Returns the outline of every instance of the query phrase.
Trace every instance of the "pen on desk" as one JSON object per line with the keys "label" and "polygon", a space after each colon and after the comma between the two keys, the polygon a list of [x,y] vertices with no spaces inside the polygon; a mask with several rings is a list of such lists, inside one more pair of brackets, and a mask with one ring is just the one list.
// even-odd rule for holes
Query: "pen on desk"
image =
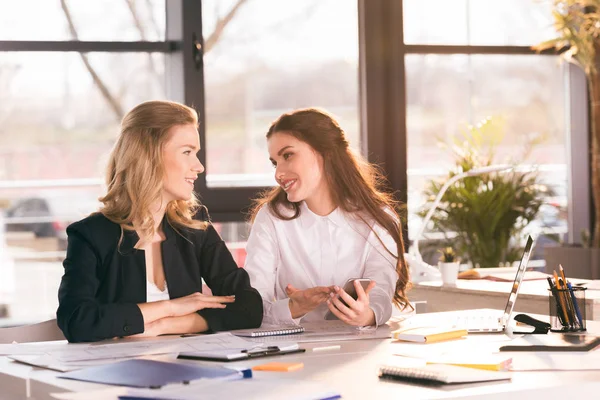
{"label": "pen on desk", "polygon": [[567,286],[569,290],[573,303],[575,312],[580,325],[580,328],[583,329],[584,327],[582,315],[577,302],[577,298],[576,297],[573,289],[571,283],[567,281]]}
{"label": "pen on desk", "polygon": [[569,327],[574,328],[577,322],[573,303],[571,298],[570,291],[569,291],[565,281],[561,278],[559,278],[559,282],[561,287],[561,292],[565,300],[566,307],[566,311],[568,316],[569,322]]}
{"label": "pen on desk", "polygon": [[557,290],[551,278],[547,276],[547,280],[551,291],[551,293],[554,298],[556,305],[556,313],[559,321],[562,326],[566,326],[567,325],[565,320],[564,319],[564,313],[562,309],[560,300],[559,299],[559,295]]}
{"label": "pen on desk", "polygon": [[561,289],[563,289],[561,284],[560,283],[558,276],[555,270],[554,269],[553,274],[556,284],[555,283],[557,298],[563,311],[564,321],[563,326],[568,327],[572,324],[571,323],[569,317],[569,313],[567,307],[565,303],[565,297]]}
{"label": "pen on desk", "polygon": [[331,345],[333,346],[316,347],[311,350],[314,352],[327,351],[332,350],[336,350],[341,349],[341,346],[339,345]]}
{"label": "pen on desk", "polygon": [[575,307],[576,299],[572,295],[572,290],[568,288],[567,284],[567,280],[565,276],[564,270],[561,264],[559,264],[559,272],[562,279],[562,287],[565,291],[565,296],[567,300],[567,304],[570,309],[570,317],[572,325],[575,326],[578,320],[576,314]]}

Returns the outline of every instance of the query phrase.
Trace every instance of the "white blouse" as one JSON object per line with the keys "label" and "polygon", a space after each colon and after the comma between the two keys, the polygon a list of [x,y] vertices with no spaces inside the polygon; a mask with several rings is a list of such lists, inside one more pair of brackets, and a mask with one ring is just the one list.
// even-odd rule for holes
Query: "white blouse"
{"label": "white blouse", "polygon": [[370,293],[370,306],[374,312],[377,325],[384,324],[391,317],[393,296],[397,279],[396,266],[397,247],[392,237],[380,225],[375,225],[374,229],[392,255],[388,253],[369,226],[374,224],[373,218],[365,218],[367,224],[353,214],[348,214],[338,209],[326,216],[320,216],[314,213],[302,201],[299,217],[289,221],[278,219],[266,205],[257,214],[246,246],[247,254],[245,267],[250,277],[252,286],[258,290],[263,299],[264,313],[263,324],[283,325],[297,323],[302,319],[306,321],[322,321],[328,309],[326,302],[300,319],[292,318],[285,289],[288,283],[301,290],[317,286],[343,285],[349,278],[370,278],[376,282],[376,286]]}
{"label": "white blouse", "polygon": [[165,288],[162,292],[153,282],[147,281],[147,297],[146,301],[147,303],[170,299],[167,284],[165,280]]}

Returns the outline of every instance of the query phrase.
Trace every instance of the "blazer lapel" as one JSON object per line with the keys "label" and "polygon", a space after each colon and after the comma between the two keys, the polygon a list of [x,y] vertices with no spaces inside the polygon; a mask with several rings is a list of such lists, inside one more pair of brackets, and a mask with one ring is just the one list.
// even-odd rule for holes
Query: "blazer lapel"
{"label": "blazer lapel", "polygon": [[147,296],[146,283],[147,279],[146,272],[145,253],[134,248],[135,244],[139,241],[139,237],[135,231],[124,230],[123,234],[123,238],[118,250],[117,255],[122,261],[117,264],[121,267],[119,273],[122,284],[118,286],[124,291],[117,296],[125,300],[138,303],[147,301]]}
{"label": "blazer lapel", "polygon": [[165,216],[162,223],[163,232],[165,233],[166,238],[161,244],[163,266],[167,283],[169,290],[169,294],[170,298],[178,298],[198,291],[194,286],[193,280],[189,275],[185,263],[177,244],[179,235],[170,224]]}

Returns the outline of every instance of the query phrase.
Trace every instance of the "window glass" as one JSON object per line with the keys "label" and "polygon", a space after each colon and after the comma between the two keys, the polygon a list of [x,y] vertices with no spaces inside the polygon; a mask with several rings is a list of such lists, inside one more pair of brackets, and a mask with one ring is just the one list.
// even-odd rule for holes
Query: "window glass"
{"label": "window glass", "polygon": [[0,314],[19,321],[34,321],[52,317],[56,312],[58,287],[63,269],[61,264],[66,246],[66,226],[98,209],[97,199],[102,193],[102,184],[107,157],[117,137],[121,118],[131,107],[145,100],[165,98],[164,81],[164,55],[139,53],[90,53],[85,60],[98,77],[94,78],[78,53],[2,52],[0,59]]}
{"label": "window glass", "polygon": [[268,156],[265,135],[271,122],[281,114],[298,108],[314,106],[322,107],[336,115],[354,147],[359,148],[357,2],[330,0],[302,2],[283,2],[276,0],[257,0],[245,3],[224,27],[215,23],[231,10],[233,1],[212,0],[203,2],[203,19],[206,115],[207,182],[209,186],[253,186],[274,184],[273,171]]}
{"label": "window glass", "polygon": [[58,0],[54,1],[40,0],[0,0],[0,40],[47,41],[76,40],[67,18],[68,15],[78,40],[87,41],[160,41],[165,39],[165,0],[104,0],[100,1],[78,0]]}
{"label": "window glass", "polygon": [[418,0],[404,0],[404,36],[406,44],[457,45],[489,45],[524,46],[533,45],[555,37],[552,16],[552,0],[432,0],[425,2]]}
{"label": "window glass", "polygon": [[509,158],[515,159],[526,152],[526,144],[533,139],[541,141],[532,147],[528,157],[521,162],[526,165],[538,165],[541,181],[550,186],[554,193],[542,209],[538,220],[528,226],[529,230],[537,232],[566,232],[566,162],[565,69],[556,56],[446,55],[407,55],[406,60],[408,148],[408,187],[409,233],[414,236],[422,221],[415,215],[424,202],[423,193],[427,181],[446,175],[454,160],[450,150],[439,146],[440,142],[448,144],[453,135],[460,137],[460,133],[466,129],[467,124],[476,124],[489,116],[502,131],[504,138],[497,150],[496,163],[503,163]]}

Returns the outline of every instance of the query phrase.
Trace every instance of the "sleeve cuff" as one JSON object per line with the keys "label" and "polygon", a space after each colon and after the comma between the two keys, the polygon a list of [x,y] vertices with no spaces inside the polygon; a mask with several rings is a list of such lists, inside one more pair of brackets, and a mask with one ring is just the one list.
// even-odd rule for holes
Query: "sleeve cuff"
{"label": "sleeve cuff", "polygon": [[302,317],[296,318],[292,318],[291,312],[289,306],[289,298],[285,298],[287,299],[277,300],[271,303],[270,311],[269,315],[265,319],[268,324],[279,325],[298,325]]}
{"label": "sleeve cuff", "polygon": [[386,294],[371,293],[370,303],[370,307],[373,311],[375,315],[375,320],[376,326],[384,325],[390,319],[392,312],[392,302]]}
{"label": "sleeve cuff", "polygon": [[[114,320],[112,337],[127,336],[143,333],[145,329],[144,319],[140,309],[136,304],[122,304],[118,305],[121,313],[121,317]],[[107,309],[106,314],[111,313],[111,311]]]}

